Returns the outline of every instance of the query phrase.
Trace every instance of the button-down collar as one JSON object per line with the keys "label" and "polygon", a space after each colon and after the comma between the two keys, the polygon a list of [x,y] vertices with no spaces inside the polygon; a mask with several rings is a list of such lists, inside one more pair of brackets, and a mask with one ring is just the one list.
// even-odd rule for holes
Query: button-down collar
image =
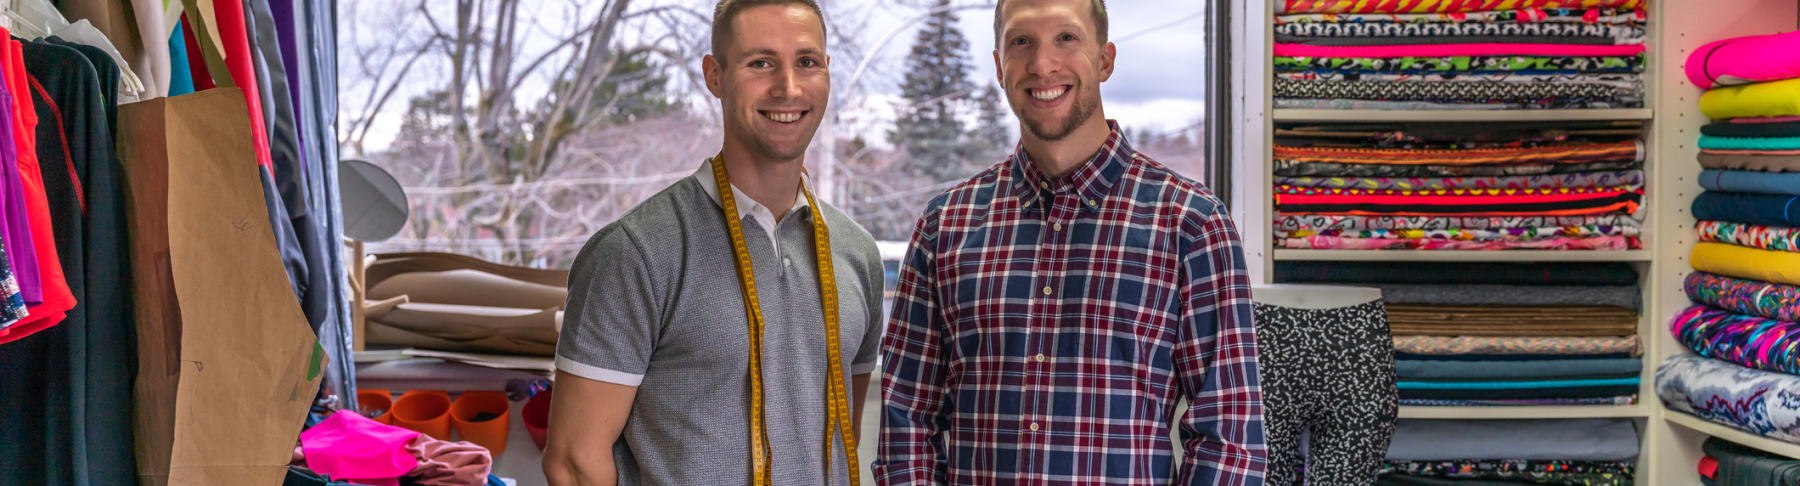
{"label": "button-down collar", "polygon": [[1073,193],[1079,197],[1080,205],[1086,209],[1095,209],[1129,166],[1128,161],[1135,156],[1135,151],[1127,144],[1116,121],[1108,119],[1110,134],[1094,156],[1060,179],[1052,180],[1033,164],[1021,145],[1015,151],[1013,158],[1013,170],[1017,176],[1013,185],[1016,195],[1028,206],[1044,207],[1040,204],[1041,195],[1048,193]]}

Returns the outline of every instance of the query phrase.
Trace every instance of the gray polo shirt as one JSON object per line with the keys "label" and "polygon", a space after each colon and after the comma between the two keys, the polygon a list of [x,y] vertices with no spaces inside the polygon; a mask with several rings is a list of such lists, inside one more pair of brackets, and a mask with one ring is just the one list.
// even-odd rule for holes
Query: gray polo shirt
{"label": "gray polo shirt", "polygon": [[[750,483],[748,428],[748,324],[730,242],[709,164],[656,195],[595,234],[573,264],[566,318],[557,349],[557,369],[584,378],[637,387],[635,402],[614,451],[621,485],[730,485]],[[810,210],[798,204],[778,223],[740,192],[734,192],[757,280],[758,296],[765,319],[762,369],[766,425],[772,458],[773,485],[824,485],[827,359]],[[850,387],[849,376],[874,371],[880,336],[882,274],[877,246],[867,232],[833,207],[820,207],[829,227],[839,299],[840,335],[843,369],[830,373]],[[849,484],[841,438],[831,440],[832,485]]]}

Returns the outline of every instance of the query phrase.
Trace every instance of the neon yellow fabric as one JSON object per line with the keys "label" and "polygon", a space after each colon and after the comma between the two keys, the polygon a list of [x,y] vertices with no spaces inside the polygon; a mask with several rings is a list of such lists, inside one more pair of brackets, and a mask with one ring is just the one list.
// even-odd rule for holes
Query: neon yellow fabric
{"label": "neon yellow fabric", "polygon": [[1721,88],[1710,90],[1702,95],[1699,102],[1702,112],[1707,116],[1714,119],[1722,119],[1748,117],[1800,116],[1800,78],[1786,80]]}

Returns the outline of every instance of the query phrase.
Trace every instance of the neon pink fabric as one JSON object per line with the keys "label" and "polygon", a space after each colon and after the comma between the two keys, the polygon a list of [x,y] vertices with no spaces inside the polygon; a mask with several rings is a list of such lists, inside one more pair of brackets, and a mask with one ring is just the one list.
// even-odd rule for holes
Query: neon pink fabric
{"label": "neon pink fabric", "polygon": [[1732,123],[1750,124],[1763,123],[1783,123],[1800,121],[1800,116],[1780,116],[1778,117],[1747,117],[1728,119]]}
{"label": "neon pink fabric", "polygon": [[339,411],[316,426],[301,433],[300,439],[307,465],[310,469],[342,481],[377,486],[398,486],[398,478],[414,470],[419,464],[417,457],[408,449],[409,444],[420,435],[418,432],[378,423],[353,411]]}
{"label": "neon pink fabric", "polygon": [[1286,43],[1276,43],[1273,55],[1280,57],[1359,58],[1434,57],[1469,56],[1629,56],[1645,53],[1645,45],[1578,45],[1556,44],[1501,44],[1495,43],[1473,44],[1352,46],[1322,46]]}
{"label": "neon pink fabric", "polygon": [[234,1],[213,1],[219,34],[224,45],[224,60],[236,85],[243,92],[249,112],[253,145],[256,151],[257,163],[272,170],[272,166],[255,68],[251,56],[245,17],[242,2]]}
{"label": "neon pink fabric", "polygon": [[1684,67],[1686,75],[1693,84],[1703,89],[1795,78],[1800,78],[1800,31],[1778,34],[1737,37],[1712,42],[1699,47],[1690,54]]}

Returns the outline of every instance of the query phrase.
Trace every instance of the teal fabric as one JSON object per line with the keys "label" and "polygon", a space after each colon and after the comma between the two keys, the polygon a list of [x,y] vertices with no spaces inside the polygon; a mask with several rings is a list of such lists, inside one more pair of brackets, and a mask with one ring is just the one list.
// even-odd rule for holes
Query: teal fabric
{"label": "teal fabric", "polygon": [[1495,390],[1518,389],[1587,387],[1610,386],[1635,386],[1639,384],[1640,378],[1633,378],[1533,381],[1499,381],[1477,382],[1430,382],[1402,381],[1398,383],[1398,389],[1445,390]]}
{"label": "teal fabric", "polygon": [[1739,137],[1717,137],[1702,135],[1697,145],[1700,149],[1715,150],[1800,150],[1800,137],[1743,138]]}

